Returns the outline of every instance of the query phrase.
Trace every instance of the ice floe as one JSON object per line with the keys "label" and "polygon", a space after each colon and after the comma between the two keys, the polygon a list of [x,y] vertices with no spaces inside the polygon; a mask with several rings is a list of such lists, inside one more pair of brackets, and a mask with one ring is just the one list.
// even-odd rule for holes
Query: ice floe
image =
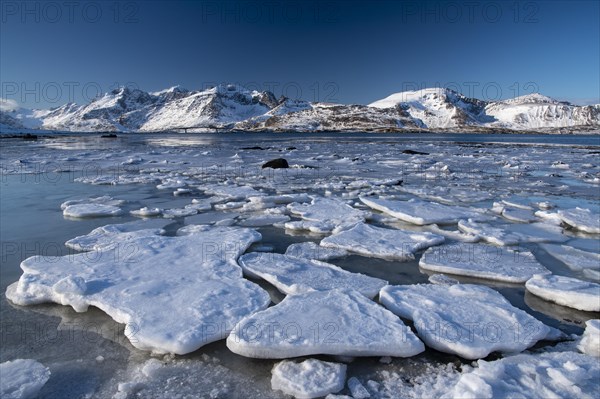
{"label": "ice floe", "polygon": [[18,281],[8,287],[6,295],[14,303],[24,305],[51,302],[72,306],[77,312],[83,312],[91,305],[104,311],[117,322],[126,324],[125,334],[133,345],[140,349],[182,354],[191,352],[206,344],[226,337],[233,326],[245,316],[267,307],[270,302],[268,293],[256,285],[242,278],[242,269],[236,264],[237,257],[253,243],[260,240],[260,234],[251,229],[219,227],[182,237],[169,237],[161,236],[143,237],[103,250],[59,257],[34,256],[20,263],[24,273]]}
{"label": "ice floe", "polygon": [[318,232],[337,232],[351,227],[356,224],[364,221],[367,215],[367,212],[356,209],[337,199],[331,198],[314,197],[309,204],[292,203],[287,206],[291,213],[300,217],[304,220],[301,223],[289,222],[285,224],[285,228],[308,230]]}
{"label": "ice floe", "polygon": [[560,352],[556,353],[531,354],[521,354],[490,362],[481,360],[477,361],[477,367],[468,372],[462,374],[456,384],[441,398],[446,399],[464,398],[469,399],[518,398],[545,399],[550,398],[571,398],[592,399],[596,398],[599,392],[598,383],[600,376],[600,364],[596,358],[573,352]]}
{"label": "ice floe", "polygon": [[49,369],[35,360],[29,359],[15,359],[17,360],[8,361],[0,364],[0,396],[4,399],[32,399],[38,396],[40,391],[49,379],[51,374]]}
{"label": "ice floe", "polygon": [[346,376],[346,364],[327,362],[315,359],[308,359],[301,362],[286,360],[280,362],[275,365],[272,370],[271,386],[273,390],[279,390],[287,394],[295,397],[308,399],[313,398],[322,397],[330,393],[334,393],[338,392],[344,388]]}
{"label": "ice floe", "polygon": [[457,223],[460,219],[471,218],[475,220],[488,220],[490,217],[476,211],[460,207],[444,205],[432,202],[414,199],[406,201],[389,200],[380,198],[364,197],[359,198],[365,205],[390,215],[396,218],[416,225],[439,224],[448,224]]}
{"label": "ice floe", "polygon": [[548,253],[555,258],[564,263],[571,269],[577,271],[587,269],[597,270],[600,271],[600,254],[581,250],[567,245],[545,244],[540,246]]}
{"label": "ice floe", "polygon": [[288,222],[290,220],[289,216],[285,215],[266,214],[264,215],[255,215],[244,218],[237,223],[238,225],[248,227],[256,227],[267,226],[275,224]]}
{"label": "ice floe", "polygon": [[542,298],[560,305],[586,311],[600,312],[600,284],[584,281],[574,278],[555,275],[537,275],[526,281],[526,287],[529,292]]}
{"label": "ice floe", "polygon": [[236,326],[227,339],[228,348],[238,354],[249,357],[260,358],[285,358],[321,354],[355,356],[384,356],[409,357],[424,351],[424,345],[399,318],[384,308],[355,291],[329,290],[331,291],[315,291],[299,295],[288,296],[279,304],[245,318]]}
{"label": "ice floe", "polygon": [[92,203],[88,204],[81,204],[69,205],[64,208],[63,213],[64,216],[74,218],[83,218],[104,217],[117,216],[123,213],[122,209],[116,206],[101,204]]}
{"label": "ice floe", "polygon": [[591,210],[577,207],[577,208],[565,210],[559,210],[558,214],[565,223],[576,229],[584,232],[600,234],[600,213],[593,213]]}
{"label": "ice floe", "polygon": [[356,377],[352,377],[348,380],[347,384],[353,399],[365,399],[370,397],[370,394],[367,390],[362,384]]}
{"label": "ice floe", "polygon": [[600,319],[587,320],[585,329],[582,337],[578,345],[578,349],[584,353],[591,356],[600,357]]}
{"label": "ice floe", "polygon": [[142,208],[135,210],[131,210],[130,213],[131,215],[139,217],[149,217],[160,216],[162,212],[162,210],[158,208],[154,208],[142,207]]}
{"label": "ice floe", "polygon": [[66,246],[79,251],[88,251],[104,249],[112,245],[121,244],[124,242],[134,240],[138,238],[156,235],[162,235],[166,232],[162,229],[170,222],[158,219],[160,220],[147,220],[137,221],[120,224],[111,224],[99,227],[93,230],[88,235],[79,236],[69,240],[65,244]]}
{"label": "ice floe", "polygon": [[531,252],[525,251],[519,251],[483,244],[472,244],[456,243],[427,249],[419,261],[419,265],[422,269],[436,272],[516,283],[523,283],[536,274],[551,273],[537,261]]}
{"label": "ice floe", "polygon": [[260,253],[256,252],[242,255],[238,261],[245,273],[251,277],[264,279],[273,285],[281,292],[288,295],[295,295],[312,291],[321,291],[333,289],[353,289],[368,297],[372,298],[376,296],[381,288],[387,285],[387,281],[357,273],[349,272],[334,265],[320,261],[295,257],[274,253]]}
{"label": "ice floe", "polygon": [[324,261],[347,256],[349,252],[343,249],[333,248],[327,248],[319,245],[313,242],[303,242],[301,243],[295,243],[288,246],[286,250],[285,255],[308,259],[312,259]]}
{"label": "ice floe", "polygon": [[377,257],[386,259],[407,260],[414,259],[414,253],[428,247],[440,244],[445,241],[444,237],[428,232],[415,232],[377,227],[362,223],[360,223],[352,228],[325,238],[321,241],[320,245],[327,248],[343,249],[352,252],[366,256]]}
{"label": "ice floe", "polygon": [[248,185],[241,186],[235,185],[207,184],[209,185],[198,186],[198,189],[202,190],[205,194],[209,195],[213,195],[217,196],[224,197],[230,200],[234,200],[245,199],[249,197],[256,197],[266,195],[258,191],[252,187]]}
{"label": "ice floe", "polygon": [[117,207],[125,204],[125,201],[116,199],[110,196],[102,196],[98,197],[94,197],[83,199],[70,200],[66,201],[61,204],[61,210],[65,210],[68,207],[74,205],[101,204],[104,205],[108,205]]}
{"label": "ice floe", "polygon": [[550,328],[520,309],[514,307],[498,292],[488,287],[470,284],[442,285],[421,284],[417,285],[395,286],[384,287],[380,293],[380,302],[397,315],[414,321],[417,334],[428,346],[443,352],[456,354],[467,359],[483,358],[493,352],[521,352],[547,336],[551,332]]}
{"label": "ice floe", "polygon": [[562,227],[551,224],[540,222],[541,223],[521,224],[506,224],[495,226],[485,223],[481,223],[477,222],[472,219],[460,220],[457,227],[462,231],[469,234],[478,236],[489,243],[501,246],[516,245],[521,243],[558,242],[564,242],[570,238],[562,234]]}

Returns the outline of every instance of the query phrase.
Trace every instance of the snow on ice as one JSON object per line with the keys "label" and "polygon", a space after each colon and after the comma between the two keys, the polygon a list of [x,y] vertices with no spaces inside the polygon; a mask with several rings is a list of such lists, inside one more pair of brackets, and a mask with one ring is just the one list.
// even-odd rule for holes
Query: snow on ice
{"label": "snow on ice", "polygon": [[546,268],[537,261],[530,251],[519,251],[483,244],[474,244],[456,243],[430,248],[425,251],[419,262],[419,266],[423,269],[440,273],[445,273],[515,283],[524,283],[535,274],[550,273]]}
{"label": "snow on ice", "polygon": [[525,286],[529,292],[542,298],[560,305],[569,307],[585,311],[600,312],[600,284],[585,281],[574,278],[555,275],[536,275],[527,281]]}
{"label": "snow on ice", "polygon": [[227,346],[233,352],[247,357],[279,359],[320,354],[355,356],[384,356],[407,357],[413,356],[424,351],[424,345],[399,318],[384,308],[355,291],[329,290],[331,291],[315,291],[299,295],[288,296],[278,304],[245,318],[236,326],[227,339]]}
{"label": "snow on ice", "polygon": [[208,343],[225,338],[233,326],[245,316],[267,307],[270,302],[268,293],[256,285],[242,278],[242,269],[236,264],[237,257],[253,243],[260,240],[260,234],[250,229],[220,227],[181,237],[168,237],[160,236],[142,237],[103,250],[59,257],[35,256],[27,259],[20,264],[24,273],[19,280],[8,287],[6,295],[14,303],[24,305],[51,302],[72,306],[77,312],[83,312],[91,305],[103,310],[117,322],[126,324],[125,333],[132,345],[140,349],[181,354],[189,353]]}
{"label": "snow on ice", "polygon": [[344,388],[346,376],[346,364],[327,362],[315,359],[308,359],[301,362],[286,360],[280,362],[275,365],[272,370],[271,386],[273,390],[279,390],[287,394],[295,397],[308,399],[313,398],[322,397],[330,393],[334,393],[338,392]]}
{"label": "snow on ice", "polygon": [[414,253],[428,247],[440,244],[445,241],[444,237],[428,232],[423,233],[376,227],[364,223],[360,223],[352,228],[325,238],[321,241],[320,245],[327,248],[341,249],[367,256],[376,257],[387,259],[406,260],[414,259]]}
{"label": "snow on ice", "polygon": [[37,361],[30,359],[15,359],[17,360],[8,361],[0,364],[0,396],[4,399],[32,399],[38,396],[39,392],[49,379],[51,374],[49,369]]}
{"label": "snow on ice", "polygon": [[427,284],[400,286],[387,286],[380,291],[380,302],[393,312],[401,317],[413,320],[419,336],[428,346],[443,352],[456,354],[467,359],[483,358],[495,351],[512,353],[521,352],[547,336],[551,332],[550,328],[520,309],[514,307],[498,292],[488,287],[470,284],[441,285]]}
{"label": "snow on ice", "polygon": [[264,279],[273,285],[284,294],[293,295],[314,291],[321,291],[333,289],[353,289],[370,298],[375,297],[383,286],[387,285],[387,281],[367,276],[362,274],[349,272],[334,265],[320,261],[300,258],[274,253],[256,253],[243,254],[239,259],[239,264],[247,275]]}

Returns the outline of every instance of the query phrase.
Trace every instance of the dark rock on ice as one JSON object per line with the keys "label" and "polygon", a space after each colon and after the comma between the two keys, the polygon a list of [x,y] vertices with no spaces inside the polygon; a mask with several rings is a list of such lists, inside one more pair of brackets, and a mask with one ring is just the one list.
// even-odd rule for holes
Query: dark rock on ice
{"label": "dark rock on ice", "polygon": [[276,158],[278,159],[274,159],[267,162],[262,165],[262,168],[271,168],[275,169],[280,168],[289,168],[289,165],[286,159],[282,158]]}

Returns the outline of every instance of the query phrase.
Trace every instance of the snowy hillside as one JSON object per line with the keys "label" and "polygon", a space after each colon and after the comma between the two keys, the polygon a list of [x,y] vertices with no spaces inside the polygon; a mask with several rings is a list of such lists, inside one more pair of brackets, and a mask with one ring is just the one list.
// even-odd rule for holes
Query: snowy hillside
{"label": "snowy hillside", "polygon": [[566,102],[560,102],[548,97],[537,94],[532,94],[508,100],[492,103],[486,106],[485,113],[496,120],[491,124],[518,130],[521,129],[525,130],[529,129],[563,127],[585,125],[596,125],[600,124],[600,105],[584,106],[575,106]]}
{"label": "snowy hillside", "polygon": [[482,113],[485,107],[486,103],[480,100],[468,98],[452,90],[443,88],[429,88],[424,90],[402,92],[393,94],[383,99],[370,104],[369,106],[377,108],[384,109],[395,107],[405,109],[409,115],[413,117],[420,126],[426,128],[440,128],[457,127],[467,125],[476,125],[488,120]]}
{"label": "snowy hillside", "polygon": [[600,105],[577,106],[538,94],[531,94],[503,101],[491,102],[466,97],[455,91],[444,88],[430,88],[396,93],[367,105],[353,105],[318,103],[284,98],[277,99],[271,92],[251,91],[237,85],[225,84],[201,91],[190,91],[177,86],[151,93],[136,89],[118,88],[83,105],[71,103],[48,110],[30,110],[21,108],[13,101],[2,100],[0,111],[0,132],[17,132],[24,129],[38,129],[87,132],[104,131],[142,132],[169,131],[212,131],[216,128],[246,131],[376,131],[383,132],[409,130],[496,131],[510,130],[523,131],[600,131]]}

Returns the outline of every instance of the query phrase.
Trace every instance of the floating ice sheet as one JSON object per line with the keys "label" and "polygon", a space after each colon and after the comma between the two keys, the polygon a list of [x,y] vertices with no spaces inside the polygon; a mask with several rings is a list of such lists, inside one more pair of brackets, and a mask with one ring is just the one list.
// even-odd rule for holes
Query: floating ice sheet
{"label": "floating ice sheet", "polygon": [[494,246],[482,244],[470,244],[458,243],[429,248],[420,259],[419,266],[425,270],[458,275],[516,283],[524,283],[535,274],[550,273],[544,266],[540,264],[529,251],[516,251]]}
{"label": "floating ice sheet", "polygon": [[414,253],[425,248],[444,242],[444,237],[428,232],[423,233],[392,229],[382,228],[360,223],[350,229],[325,238],[321,241],[320,245],[327,248],[343,249],[352,252],[366,256],[377,257],[386,259],[409,260],[414,259]]}
{"label": "floating ice sheet", "polygon": [[363,203],[372,208],[388,214],[394,217],[407,222],[418,225],[437,224],[450,224],[458,222],[459,219],[472,218],[476,220],[486,220],[490,218],[482,213],[459,207],[444,205],[432,202],[414,199],[406,201],[399,201],[368,197],[359,197]]}
{"label": "floating ice sheet", "polygon": [[84,218],[103,217],[118,216],[124,212],[119,207],[111,205],[99,204],[91,203],[89,204],[83,204],[69,205],[64,208],[63,213],[64,216],[74,218]]}
{"label": "floating ice sheet", "polygon": [[243,255],[239,258],[239,263],[246,274],[252,277],[259,277],[274,285],[278,290],[287,295],[295,295],[312,291],[322,291],[334,289],[353,289],[370,298],[375,297],[383,286],[387,285],[387,281],[357,273],[349,272],[334,265],[320,261],[300,258],[274,253],[260,253],[256,252]]}
{"label": "floating ice sheet", "polygon": [[593,233],[600,234],[600,213],[593,213],[590,209],[578,208],[563,210],[559,210],[558,214],[564,222],[578,230],[589,233]]}
{"label": "floating ice sheet", "polygon": [[298,224],[294,225],[294,222],[286,223],[286,228],[294,228],[294,226],[302,226],[303,229],[310,230],[310,226],[314,224],[318,228],[320,232],[326,232],[330,231],[337,232],[348,228],[356,224],[364,221],[367,214],[366,212],[356,209],[337,199],[331,198],[314,197],[310,204],[306,204],[292,203],[287,206],[292,214],[299,216],[304,220],[302,225]]}
{"label": "floating ice sheet", "polygon": [[444,285],[421,284],[401,286],[387,286],[380,291],[380,302],[397,315],[414,321],[419,336],[428,346],[443,352],[456,354],[467,359],[483,358],[495,351],[506,352],[518,352],[523,351],[548,335],[551,329],[525,312],[512,306],[502,295],[489,287],[469,284]]}
{"label": "floating ice sheet", "polygon": [[572,352],[559,352],[557,353],[531,354],[520,354],[489,362],[481,360],[477,362],[478,367],[467,373],[462,374],[455,386],[444,395],[442,399],[468,398],[475,399],[510,398],[527,398],[536,399],[559,398],[571,398],[592,399],[597,398],[599,392],[598,381],[600,377],[600,364],[596,358]]}
{"label": "floating ice sheet", "polygon": [[321,361],[316,359],[308,359],[301,362],[297,362],[286,360],[280,362],[275,365],[272,370],[271,386],[273,390],[281,390],[286,394],[291,395],[297,398],[304,398],[308,399],[313,398],[322,397],[330,393],[338,392],[344,388],[346,376],[346,370],[347,366],[344,364]]}
{"label": "floating ice sheet", "polygon": [[565,306],[585,311],[600,312],[600,284],[580,280],[575,278],[553,275],[535,275],[525,283],[527,290],[533,294],[552,302]]}
{"label": "floating ice sheet", "polygon": [[142,237],[105,250],[60,257],[31,257],[21,263],[24,272],[19,281],[8,287],[6,295],[14,303],[24,305],[51,302],[72,306],[77,312],[83,312],[91,305],[103,310],[117,322],[126,324],[125,333],[133,345],[140,349],[182,354],[191,352],[206,344],[226,337],[231,329],[241,318],[266,307],[270,303],[269,295],[257,285],[241,278],[242,272],[235,259],[250,245],[260,239],[260,234],[250,229],[220,227],[183,237]]}
{"label": "floating ice sheet", "polygon": [[332,259],[344,257],[348,255],[348,251],[343,249],[331,248],[327,248],[319,245],[313,242],[303,242],[301,243],[295,243],[288,246],[286,250],[285,255],[308,259],[312,259],[324,261]]}
{"label": "floating ice sheet", "polygon": [[543,244],[542,248],[552,256],[564,263],[571,269],[577,271],[585,269],[600,270],[600,254],[581,250],[567,245]]}
{"label": "floating ice sheet", "polygon": [[236,326],[227,339],[228,348],[238,354],[249,357],[260,358],[285,358],[318,354],[357,356],[385,356],[408,357],[421,353],[424,349],[424,345],[400,319],[387,310],[357,292],[350,291],[330,290],[332,291],[316,291],[300,295],[288,296],[279,304],[245,318]]}
{"label": "floating ice sheet", "polygon": [[501,246],[516,245],[520,243],[561,242],[568,240],[568,237],[562,234],[562,227],[547,223],[515,224],[505,224],[497,226],[492,226],[485,223],[480,223],[468,218],[468,220],[459,220],[458,225],[460,230],[466,233],[479,236],[484,240],[490,243]]}
{"label": "floating ice sheet", "polygon": [[15,359],[17,360],[8,361],[0,364],[0,397],[4,399],[32,399],[38,396],[39,392],[48,380],[51,374],[48,368],[36,361],[31,359]]}
{"label": "floating ice sheet", "polygon": [[134,240],[138,238],[156,235],[161,235],[165,233],[163,229],[170,221],[159,220],[145,220],[119,224],[111,224],[99,227],[95,229],[87,235],[79,236],[69,240],[65,244],[66,246],[79,251],[88,251],[104,249],[112,245],[120,244],[124,242]]}

